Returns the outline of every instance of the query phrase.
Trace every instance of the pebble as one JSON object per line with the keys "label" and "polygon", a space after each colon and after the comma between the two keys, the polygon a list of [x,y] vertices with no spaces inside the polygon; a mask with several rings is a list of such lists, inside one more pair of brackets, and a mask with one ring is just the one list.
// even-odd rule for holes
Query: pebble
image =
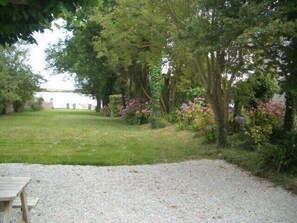
{"label": "pebble", "polygon": [[0,176],[27,176],[33,178],[27,187],[28,196],[39,197],[39,202],[30,212],[31,223],[108,223],[112,222],[121,223],[129,222],[150,223],[192,223],[196,222],[217,223],[293,223],[297,223],[297,196],[265,180],[256,177],[222,160],[198,160],[178,163],[149,165],[104,167],[88,166],[21,164],[0,164]]}

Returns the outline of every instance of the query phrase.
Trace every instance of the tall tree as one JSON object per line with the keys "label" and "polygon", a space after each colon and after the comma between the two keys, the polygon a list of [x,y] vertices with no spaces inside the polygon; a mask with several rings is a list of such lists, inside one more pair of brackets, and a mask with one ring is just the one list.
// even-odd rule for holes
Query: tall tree
{"label": "tall tree", "polygon": [[[226,147],[227,143],[228,110],[231,94],[231,87],[237,78],[248,74],[252,70],[259,69],[254,65],[265,66],[265,60],[258,61],[257,53],[253,49],[257,39],[261,38],[263,31],[259,33],[255,27],[264,28],[263,24],[268,24],[271,19],[275,23],[281,20],[274,20],[274,5],[283,1],[253,1],[237,0],[233,1],[219,0],[165,0],[161,1],[153,0],[149,1],[119,0],[117,7],[114,11],[106,16],[96,18],[105,28],[103,36],[105,39],[100,38],[95,44],[99,54],[108,55],[110,59],[125,65],[129,63],[134,57],[141,61],[153,61],[157,58],[168,56],[181,61],[186,69],[195,75],[200,86],[204,87],[206,96],[214,111],[218,132],[218,148]],[[250,32],[256,39],[246,38]]]}
{"label": "tall tree", "polygon": [[93,22],[87,21],[74,29],[72,37],[53,46],[47,50],[47,60],[50,66],[58,73],[66,72],[75,74],[76,85],[83,93],[90,94],[97,100],[97,110],[100,110],[101,100],[103,100],[103,104],[108,104],[108,97],[112,92],[117,76],[115,72],[104,57],[100,58],[97,58],[97,54],[94,50],[92,42],[95,35],[100,35],[101,29],[98,25]]}
{"label": "tall tree", "polygon": [[249,25],[244,19],[246,15],[249,2],[242,1],[190,0],[192,1],[180,0],[167,0],[159,2],[154,1],[155,4],[159,4],[165,14],[170,17],[171,21],[175,28],[172,34],[172,41],[176,47],[173,53],[184,63],[188,70],[195,74],[200,85],[206,89],[206,96],[214,111],[218,130],[218,148],[226,147],[227,143],[228,106],[230,101],[231,87],[237,77],[242,76],[250,59],[250,55],[248,51],[238,39],[244,32]]}
{"label": "tall tree", "polygon": [[[159,8],[155,7],[147,1],[125,0],[118,0],[116,6],[113,11],[105,13],[97,13],[93,20],[102,25],[103,29],[101,36],[95,41],[95,46],[99,56],[107,56],[110,62],[114,64],[119,70],[125,86],[127,82],[126,70],[136,61],[142,65],[144,72],[141,74],[149,74],[148,80],[154,85],[151,84],[151,95],[155,95],[154,89],[158,89],[158,97],[155,96],[151,98],[154,107],[159,109],[160,87],[162,77],[160,69],[154,69],[158,66],[161,67],[162,59],[164,54],[164,50],[167,46],[167,27],[166,18],[159,12]],[[154,123],[159,122],[155,120],[160,118],[156,108],[154,110],[152,115],[155,119]],[[152,124],[152,127],[157,127],[158,125]],[[156,70],[160,71],[157,75]]]}
{"label": "tall tree", "polygon": [[[282,88],[285,93],[286,101],[285,124],[284,129],[287,131],[293,131],[295,124],[296,113],[297,83],[297,6],[297,2],[292,0],[276,1],[267,0],[263,1],[266,6],[265,14],[267,19],[263,20],[263,19],[254,26],[242,37],[249,40],[251,44],[248,46],[253,50],[253,54],[257,57],[257,61],[261,61],[263,65],[262,68],[270,69],[272,67],[277,71],[282,78],[281,83]],[[255,16],[259,22],[260,18]]]}

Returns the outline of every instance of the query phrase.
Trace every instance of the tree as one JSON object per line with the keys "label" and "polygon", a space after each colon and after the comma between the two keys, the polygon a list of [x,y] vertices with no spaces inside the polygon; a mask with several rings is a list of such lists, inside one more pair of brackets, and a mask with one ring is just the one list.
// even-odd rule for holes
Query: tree
{"label": "tree", "polygon": [[259,102],[266,102],[270,101],[275,94],[280,92],[280,87],[277,79],[278,77],[276,71],[271,70],[271,72],[269,73],[257,71],[246,80],[241,80],[234,84],[232,91],[233,95],[233,99],[235,103],[239,103],[241,108],[243,106],[249,109],[252,108],[256,108]]}
{"label": "tree", "polygon": [[152,120],[152,127],[154,128],[159,126],[160,112],[157,110],[160,108],[159,101],[161,90],[161,81],[162,77],[161,70],[162,59],[167,45],[167,29],[166,18],[158,11],[159,9],[151,4],[147,1],[125,0],[119,0],[113,10],[106,13],[98,12],[92,19],[103,27],[101,35],[95,40],[95,47],[98,52],[98,56],[106,56],[113,65],[118,68],[122,81],[122,96],[126,95],[127,84],[128,80],[127,75],[127,71],[134,62],[141,64],[143,70],[142,74],[147,74],[149,75],[147,79],[151,84],[151,92],[152,106],[154,107],[151,122]]}
{"label": "tree", "polygon": [[54,68],[55,72],[60,73],[67,72],[71,74],[75,74],[76,85],[83,93],[90,94],[97,100],[97,112],[100,108],[101,101],[102,99],[105,106],[109,101],[108,97],[112,92],[117,77],[116,73],[108,63],[106,58],[97,58],[97,54],[94,50],[92,42],[95,35],[100,35],[101,29],[98,25],[87,20],[82,26],[74,27],[73,35],[70,39],[61,42],[53,46],[47,50],[47,60],[50,67]]}
{"label": "tree", "polygon": [[[284,53],[283,60],[286,66],[285,69],[282,65],[282,74],[285,78],[282,86],[284,91],[286,94],[286,107],[284,125],[284,130],[289,132],[294,130],[295,126],[296,113],[297,107],[297,30],[297,26],[296,22],[297,18],[297,5],[296,1],[285,1],[279,3],[279,9],[280,13],[278,18],[283,20],[282,25],[281,31],[279,37],[285,41],[280,45],[286,48],[280,53]],[[287,40],[288,45],[284,44]]]}
{"label": "tree", "polygon": [[34,31],[41,31],[41,32],[45,29],[49,29],[53,20],[59,17],[68,18],[68,12],[70,11],[75,12],[78,6],[95,6],[99,5],[100,1],[98,0],[75,0],[71,1],[63,0],[52,0],[48,1],[30,0],[0,0],[0,44],[2,45],[6,43],[11,44],[16,42],[20,39],[25,40],[31,42],[36,42],[32,36]]}
{"label": "tree", "polygon": [[43,80],[40,75],[32,73],[30,66],[25,64],[26,58],[26,51],[20,48],[20,46],[0,46],[0,106],[0,110],[2,113],[7,105],[14,104],[14,111],[22,111],[23,107],[27,101],[33,98],[33,94],[39,87],[40,82]]}
{"label": "tree", "polygon": [[264,1],[267,6],[266,8],[267,20],[262,20],[249,30],[244,36],[245,39],[249,39],[253,44],[249,45],[253,49],[253,54],[263,63],[267,69],[272,67],[277,70],[281,78],[281,86],[286,95],[286,107],[284,127],[284,131],[293,131],[295,124],[296,113],[297,77],[297,25],[296,21],[297,17],[297,2],[292,0],[274,1],[266,0],[268,1]]}
{"label": "tree", "polygon": [[[149,1],[119,0],[114,11],[104,16],[100,15],[95,18],[104,28],[103,37],[98,39],[95,45],[100,55],[106,55],[112,61],[123,66],[135,59],[148,65],[153,61],[153,65],[157,65],[158,58],[167,57],[176,59],[182,63],[186,70],[196,75],[199,85],[205,88],[205,94],[215,114],[218,136],[218,148],[226,147],[227,143],[227,129],[229,113],[228,113],[231,96],[231,89],[236,80],[244,75],[249,75],[249,72],[267,66],[264,58],[258,58],[259,53],[254,50],[259,39],[263,41],[262,34],[265,33],[258,28],[263,28],[268,24],[272,25],[265,28],[266,30],[280,26],[284,31],[286,27],[295,27],[292,21],[281,27],[281,19],[275,19],[275,5],[282,5],[284,1],[250,1],[238,0],[234,1],[216,0],[177,0]],[[272,49],[275,41],[269,41],[264,47]],[[252,35],[253,38],[247,37]]]}
{"label": "tree", "polygon": [[172,37],[175,49],[173,52],[184,64],[188,70],[195,74],[200,85],[205,88],[207,98],[215,114],[218,131],[218,147],[221,148],[227,146],[227,132],[228,110],[230,99],[232,85],[237,77],[242,76],[247,65],[250,59],[250,55],[241,42],[237,41],[240,36],[246,29],[249,26],[244,19],[249,3],[242,1],[204,1],[190,0],[192,1],[178,0],[174,1],[169,0],[160,2],[154,1],[155,4],[159,4],[165,14],[170,17],[171,22],[174,26]]}

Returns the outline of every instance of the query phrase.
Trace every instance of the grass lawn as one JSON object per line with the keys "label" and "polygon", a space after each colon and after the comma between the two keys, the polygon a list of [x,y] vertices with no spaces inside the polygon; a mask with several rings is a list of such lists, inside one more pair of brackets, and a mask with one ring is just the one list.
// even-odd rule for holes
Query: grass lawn
{"label": "grass lawn", "polygon": [[199,139],[195,138],[193,134],[187,131],[178,131],[173,125],[162,129],[155,130],[151,130],[148,125],[138,126],[127,125],[121,118],[110,118],[102,116],[92,111],[68,110],[50,110],[46,111],[21,113],[16,113],[0,116],[0,163],[30,163],[53,164],[107,165],[118,165],[149,164],[165,162],[173,162],[191,159],[206,158],[210,158],[215,157],[216,151],[214,146],[210,146],[204,145],[202,150],[199,145]]}

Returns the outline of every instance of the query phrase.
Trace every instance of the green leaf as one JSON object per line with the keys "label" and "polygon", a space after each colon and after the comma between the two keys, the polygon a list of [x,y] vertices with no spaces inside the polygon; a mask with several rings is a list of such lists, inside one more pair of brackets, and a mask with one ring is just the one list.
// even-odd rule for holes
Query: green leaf
{"label": "green leaf", "polygon": [[0,0],[0,5],[5,6],[9,3],[9,0]]}

